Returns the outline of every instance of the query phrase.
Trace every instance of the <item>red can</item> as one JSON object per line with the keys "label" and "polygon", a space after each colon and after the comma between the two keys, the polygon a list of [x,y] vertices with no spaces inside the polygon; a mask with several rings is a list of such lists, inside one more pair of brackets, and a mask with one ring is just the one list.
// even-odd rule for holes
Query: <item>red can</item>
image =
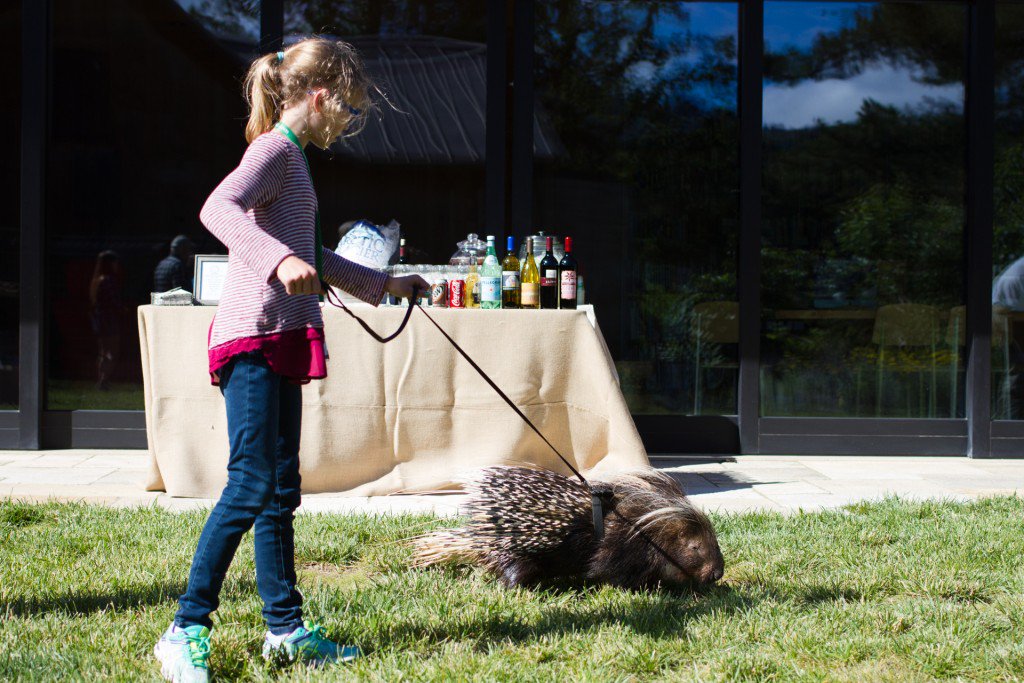
{"label": "red can", "polygon": [[465,308],[465,281],[461,279],[454,279],[449,284],[449,303],[451,308]]}
{"label": "red can", "polygon": [[446,280],[442,279],[434,280],[431,291],[431,305],[434,307],[448,307],[448,284]]}

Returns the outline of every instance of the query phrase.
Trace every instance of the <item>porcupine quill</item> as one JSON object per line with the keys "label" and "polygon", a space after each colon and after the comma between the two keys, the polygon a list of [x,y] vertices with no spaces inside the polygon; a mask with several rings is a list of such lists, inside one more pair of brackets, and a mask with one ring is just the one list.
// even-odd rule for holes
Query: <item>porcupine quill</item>
{"label": "porcupine quill", "polygon": [[[660,585],[708,585],[722,578],[724,562],[712,524],[689,500],[678,483],[668,475],[653,469],[638,470],[591,482],[591,487],[554,472],[511,466],[486,467],[466,483],[465,521],[461,527],[433,532],[413,539],[413,566],[426,567],[441,564],[470,564],[480,566],[510,587],[583,580],[632,588]],[[605,502],[604,535],[596,538],[592,513],[592,491]]]}

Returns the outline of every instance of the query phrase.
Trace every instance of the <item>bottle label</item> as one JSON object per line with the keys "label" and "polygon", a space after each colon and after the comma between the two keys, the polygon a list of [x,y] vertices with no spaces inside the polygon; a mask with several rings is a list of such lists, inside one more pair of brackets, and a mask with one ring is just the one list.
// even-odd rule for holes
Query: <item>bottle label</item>
{"label": "bottle label", "polygon": [[519,277],[519,273],[516,271],[503,271],[502,276],[502,289],[505,291],[517,290],[520,286]]}
{"label": "bottle label", "polygon": [[521,291],[521,303],[524,307],[538,305],[539,297],[538,291],[539,287],[537,283],[523,283]]}
{"label": "bottle label", "polygon": [[545,270],[541,278],[541,286],[555,286],[558,281],[558,272],[554,268],[549,270]]}
{"label": "bottle label", "polygon": [[501,300],[501,279],[497,277],[481,277],[479,281],[480,289],[480,302],[497,302]]}
{"label": "bottle label", "polygon": [[577,277],[577,272],[568,270],[561,273],[561,298],[575,300],[577,295],[576,291]]}

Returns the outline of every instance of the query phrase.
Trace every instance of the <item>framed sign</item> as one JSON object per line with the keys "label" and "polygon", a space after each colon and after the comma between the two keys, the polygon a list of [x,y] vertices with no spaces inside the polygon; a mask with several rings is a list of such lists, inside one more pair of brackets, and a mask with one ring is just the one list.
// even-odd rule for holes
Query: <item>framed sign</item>
{"label": "framed sign", "polygon": [[194,265],[194,298],[200,305],[218,305],[227,275],[228,265],[228,255],[196,255]]}

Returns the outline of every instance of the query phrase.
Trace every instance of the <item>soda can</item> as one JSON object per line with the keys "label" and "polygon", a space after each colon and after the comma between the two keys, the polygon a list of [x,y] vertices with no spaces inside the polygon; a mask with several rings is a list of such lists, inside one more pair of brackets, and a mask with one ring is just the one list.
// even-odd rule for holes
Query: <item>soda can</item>
{"label": "soda can", "polygon": [[461,279],[453,279],[449,285],[449,305],[453,308],[465,308],[466,304],[465,295],[465,281]]}
{"label": "soda can", "polygon": [[431,291],[431,305],[434,307],[448,307],[448,285],[447,280],[441,278],[434,281]]}

